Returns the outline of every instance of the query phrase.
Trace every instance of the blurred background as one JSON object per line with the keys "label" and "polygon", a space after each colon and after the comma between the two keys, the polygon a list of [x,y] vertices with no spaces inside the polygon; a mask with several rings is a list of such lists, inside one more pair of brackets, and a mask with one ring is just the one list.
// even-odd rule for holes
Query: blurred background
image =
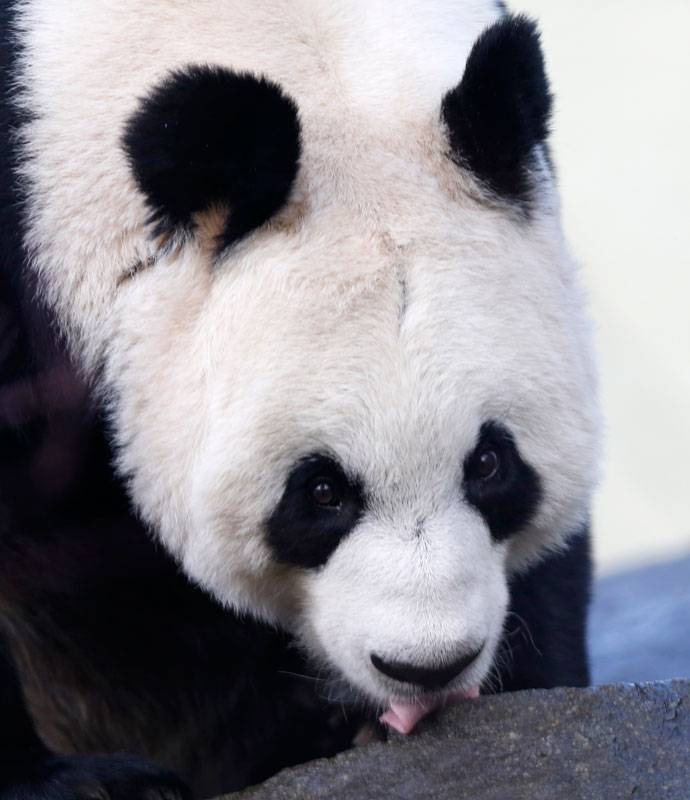
{"label": "blurred background", "polygon": [[552,143],[562,196],[564,223],[573,251],[583,265],[583,280],[589,291],[600,361],[601,389],[607,428],[605,472],[595,506],[593,523],[598,581],[591,628],[594,679],[600,681],[690,676],[690,48],[687,43],[690,20],[689,0],[658,0],[654,3],[618,0],[513,0],[508,6],[540,20],[547,65],[556,99]]}

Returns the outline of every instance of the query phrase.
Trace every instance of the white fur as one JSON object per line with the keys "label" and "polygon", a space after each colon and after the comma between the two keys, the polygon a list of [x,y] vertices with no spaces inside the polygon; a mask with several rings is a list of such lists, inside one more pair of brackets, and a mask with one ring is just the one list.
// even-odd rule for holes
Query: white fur
{"label": "white fur", "polygon": [[[471,43],[496,14],[494,3],[481,0],[196,1],[24,0],[21,4],[24,105],[39,116],[26,127],[24,174],[30,188],[28,243],[34,264],[87,372],[103,364],[101,391],[110,401],[123,471],[139,511],[188,572],[224,602],[295,629],[310,648],[374,700],[388,700],[393,691],[368,660],[371,650],[395,660],[432,663],[486,640],[483,656],[462,679],[468,685],[486,677],[499,638],[507,604],[506,576],[562,542],[586,517],[597,474],[598,410],[583,297],[561,233],[554,187],[544,185],[541,206],[530,223],[485,200],[473,178],[450,162],[439,110],[443,94],[460,80]],[[216,211],[200,216],[198,235],[162,250],[148,235],[147,210],[119,143],[125,121],[147,90],[171,69],[191,62],[215,64],[265,74],[295,98],[300,111],[304,152],[292,199],[275,219],[248,237],[214,266],[213,235],[219,231]],[[288,471],[306,453],[326,450],[363,479],[374,500],[362,521],[321,570],[309,571],[277,565],[265,543],[262,525],[280,499]],[[513,432],[523,457],[538,471],[545,498],[529,527],[507,544],[493,544],[483,519],[461,497],[462,464],[486,419],[499,419]],[[135,263],[156,261],[128,279]]]}

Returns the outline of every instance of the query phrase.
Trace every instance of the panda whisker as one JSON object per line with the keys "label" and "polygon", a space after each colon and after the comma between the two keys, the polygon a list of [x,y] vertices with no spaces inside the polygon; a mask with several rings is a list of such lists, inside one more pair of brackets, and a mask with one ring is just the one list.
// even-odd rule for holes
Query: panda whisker
{"label": "panda whisker", "polygon": [[527,641],[541,657],[543,655],[539,648],[537,647],[528,624],[525,619],[515,612],[510,611],[507,616],[511,616],[516,618],[520,624],[519,624],[518,628],[525,641]]}
{"label": "panda whisker", "polygon": [[503,691],[502,671],[508,671],[512,662],[512,652],[501,649],[496,655],[488,673],[482,682],[482,687],[488,689],[490,693],[499,693]]}
{"label": "panda whisker", "polygon": [[278,670],[277,674],[296,678],[316,683],[325,681],[324,679],[306,674],[302,674],[290,671],[284,670]]}

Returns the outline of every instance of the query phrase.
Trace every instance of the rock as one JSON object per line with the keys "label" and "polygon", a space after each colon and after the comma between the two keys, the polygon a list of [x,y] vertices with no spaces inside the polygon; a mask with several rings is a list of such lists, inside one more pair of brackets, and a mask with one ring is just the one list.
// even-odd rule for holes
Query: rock
{"label": "rock", "polygon": [[227,800],[357,800],[385,798],[408,800],[608,800],[688,800],[690,796],[690,680],[637,685],[623,684],[580,689],[538,690],[483,697],[448,708],[435,719],[424,720],[412,736],[391,735],[388,742],[361,746],[340,755],[288,769],[259,786],[227,796]]}

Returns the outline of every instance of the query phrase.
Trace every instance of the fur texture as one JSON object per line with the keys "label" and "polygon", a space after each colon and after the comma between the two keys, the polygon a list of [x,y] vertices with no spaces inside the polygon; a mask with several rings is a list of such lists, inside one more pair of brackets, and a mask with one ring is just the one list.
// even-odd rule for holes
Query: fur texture
{"label": "fur texture", "polygon": [[[563,241],[555,186],[542,154],[549,103],[535,28],[520,17],[498,23],[495,2],[312,0],[180,4],[70,0],[22,0],[13,11],[20,61],[12,66],[10,146],[21,185],[25,267],[10,241],[2,278],[21,370],[44,354],[48,367],[32,371],[33,420],[60,417],[53,376],[63,375],[67,425],[36,429],[36,441],[15,443],[7,470],[22,496],[5,496],[9,534],[2,563],[7,633],[34,716],[63,731],[65,709],[77,695],[88,717],[83,740],[53,749],[132,748],[165,763],[185,761],[211,722],[202,713],[176,741],[126,733],[138,730],[108,686],[124,685],[156,721],[164,696],[174,697],[171,730],[190,707],[206,709],[225,748],[199,747],[234,768],[211,788],[233,788],[281,765],[331,749],[326,714],[278,679],[287,644],[263,625],[286,629],[319,670],[369,708],[462,692],[510,677],[504,633],[510,600],[546,643],[546,665],[530,667],[531,650],[515,660],[513,686],[587,680],[583,630],[589,570],[584,544],[562,556],[571,535],[585,526],[598,464],[599,417],[587,319],[576,268]],[[67,436],[55,460],[86,452],[57,492],[65,517],[50,518],[51,494],[37,503],[36,449]],[[111,477],[100,422],[82,419],[90,403],[77,375],[86,375],[108,424],[119,476],[136,511],[171,556],[148,545]],[[213,99],[238,92],[260,100],[257,127],[228,103],[207,158],[188,166],[217,116],[194,94],[199,88]],[[371,656],[430,675],[472,652],[480,653],[441,689],[403,681],[377,668]],[[165,142],[159,133],[167,102],[185,109],[184,136]],[[54,329],[32,298],[35,285],[65,337],[42,352],[34,331]],[[331,481],[340,499],[330,510],[308,506],[312,478]],[[35,635],[17,609],[45,607],[67,610]],[[477,447],[489,444],[501,464],[490,485],[474,469]],[[55,664],[69,700],[56,709],[38,662]],[[282,735],[304,714],[315,740],[294,752]],[[41,591],[38,565],[60,552],[70,583],[49,569],[51,591]],[[105,689],[79,677],[81,663],[104,665]],[[89,641],[84,662],[73,644],[57,660],[48,643]],[[299,485],[300,469],[317,455],[322,472]],[[228,610],[225,614],[176,572],[176,565]],[[276,732],[266,740],[251,725],[254,711]],[[558,587],[560,570],[572,569],[577,592]],[[151,211],[166,222],[165,235],[151,237]],[[173,617],[175,625],[146,642],[146,631]],[[550,651],[557,625],[573,631]],[[105,696],[105,732],[93,710]],[[556,608],[541,628],[543,603]],[[164,181],[151,166],[159,151]],[[187,230],[170,236],[167,222]],[[239,753],[252,753],[246,771]],[[496,145],[502,129],[510,146]]]}

